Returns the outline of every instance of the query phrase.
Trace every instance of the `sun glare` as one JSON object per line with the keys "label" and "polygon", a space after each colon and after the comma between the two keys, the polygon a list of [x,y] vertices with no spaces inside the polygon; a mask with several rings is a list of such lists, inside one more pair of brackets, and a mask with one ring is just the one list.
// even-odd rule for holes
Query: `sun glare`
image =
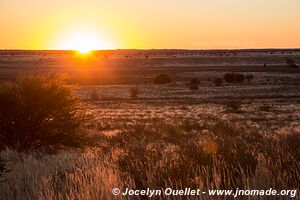
{"label": "sun glare", "polygon": [[59,45],[58,49],[71,50],[75,50],[82,54],[86,54],[93,50],[96,50],[107,49],[111,48],[107,40],[106,40],[99,34],[87,31],[74,31],[74,32],[67,34],[66,35],[62,40]]}
{"label": "sun glare", "polygon": [[77,51],[82,54],[87,54],[93,49],[83,48],[78,48]]}

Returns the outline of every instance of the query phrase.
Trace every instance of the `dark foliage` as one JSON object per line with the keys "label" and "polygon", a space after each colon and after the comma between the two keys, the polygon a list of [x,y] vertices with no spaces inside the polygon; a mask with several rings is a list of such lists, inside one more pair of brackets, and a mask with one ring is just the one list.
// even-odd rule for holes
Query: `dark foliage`
{"label": "dark foliage", "polygon": [[240,110],[240,108],[242,104],[242,102],[237,100],[233,100],[235,101],[230,101],[226,103],[227,108],[228,106],[229,111],[234,112],[239,112]]}
{"label": "dark foliage", "polygon": [[196,85],[190,85],[190,90],[198,90],[200,88]]}
{"label": "dark foliage", "polygon": [[254,75],[250,74],[245,76],[247,77],[246,78],[248,82],[249,82],[254,79]]}
{"label": "dark foliage", "polygon": [[132,89],[131,87],[129,91],[130,95],[131,100],[132,99],[136,99],[138,97],[139,93],[139,87],[132,87]]}
{"label": "dark foliage", "polygon": [[95,89],[91,91],[93,92],[90,93],[90,100],[93,101],[98,101],[99,100],[99,96],[96,90]]}
{"label": "dark foliage", "polygon": [[218,78],[214,80],[214,85],[217,86],[222,86],[223,83],[223,79],[222,78]]}
{"label": "dark foliage", "polygon": [[295,64],[294,60],[290,59],[287,59],[286,61],[287,65],[291,68],[296,68],[299,67]]}
{"label": "dark foliage", "polygon": [[83,136],[82,127],[85,118],[80,109],[80,102],[72,94],[70,90],[65,84],[63,78],[58,76],[21,76],[14,81],[3,83],[0,87],[0,141],[1,145],[21,151],[24,150],[40,148],[57,148],[66,146],[75,147],[79,147],[82,143]]}
{"label": "dark foliage", "polygon": [[199,85],[200,84],[200,80],[196,78],[195,78],[191,80],[190,83],[192,85]]}
{"label": "dark foliage", "polygon": [[157,76],[154,81],[155,84],[164,84],[171,83],[172,80],[171,79],[167,74],[161,74]]}
{"label": "dark foliage", "polygon": [[226,82],[229,83],[243,83],[245,79],[245,76],[243,74],[233,73],[226,73],[223,77]]}

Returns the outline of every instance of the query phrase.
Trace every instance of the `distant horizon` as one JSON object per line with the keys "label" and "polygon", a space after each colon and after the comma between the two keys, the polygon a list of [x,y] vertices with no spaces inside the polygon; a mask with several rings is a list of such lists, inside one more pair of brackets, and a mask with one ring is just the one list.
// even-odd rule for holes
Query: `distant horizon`
{"label": "distant horizon", "polygon": [[[143,51],[167,50],[165,51],[172,50],[176,50],[181,51],[179,50],[196,51],[220,51],[224,50],[225,51],[244,50],[300,50],[300,47],[282,48],[271,48],[265,47],[267,48],[235,48],[229,49],[231,48],[225,49],[227,48],[221,49],[223,48],[217,49],[197,49],[179,48],[153,48],[149,49],[145,48],[131,48],[125,49],[127,48],[113,49],[91,49],[91,51],[107,51],[126,50],[132,50]],[[5,49],[0,49],[0,51],[79,51],[76,49],[7,49],[3,48]]]}

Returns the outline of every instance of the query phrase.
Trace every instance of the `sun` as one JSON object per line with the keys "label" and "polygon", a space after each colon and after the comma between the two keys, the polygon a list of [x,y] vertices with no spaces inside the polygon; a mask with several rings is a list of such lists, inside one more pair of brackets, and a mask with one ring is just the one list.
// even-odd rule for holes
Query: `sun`
{"label": "sun", "polygon": [[98,33],[86,30],[82,30],[78,31],[74,31],[65,35],[61,41],[60,40],[58,49],[69,50],[75,50],[82,54],[87,54],[93,50],[109,49],[110,47],[108,40],[104,40],[106,39]]}
{"label": "sun", "polygon": [[87,54],[91,52],[92,50],[93,49],[85,48],[78,48],[77,51],[82,54]]}

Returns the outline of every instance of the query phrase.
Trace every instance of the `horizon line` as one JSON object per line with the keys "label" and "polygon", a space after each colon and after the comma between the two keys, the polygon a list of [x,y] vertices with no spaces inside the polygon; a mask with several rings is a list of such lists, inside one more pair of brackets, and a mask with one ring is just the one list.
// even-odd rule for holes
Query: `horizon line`
{"label": "horizon line", "polygon": [[[109,51],[128,50],[144,51],[159,50],[176,50],[181,51],[179,50],[194,51],[225,51],[244,50],[300,50],[300,47],[290,47],[286,48],[278,47],[265,47],[261,48],[227,48],[229,49],[223,48],[219,48],[213,49],[215,48],[209,49],[199,49],[179,48],[135,48],[127,48],[121,49],[123,48],[117,49],[92,49],[89,51]],[[0,51],[79,51],[76,49],[9,49],[3,48],[5,49],[0,49]]]}

